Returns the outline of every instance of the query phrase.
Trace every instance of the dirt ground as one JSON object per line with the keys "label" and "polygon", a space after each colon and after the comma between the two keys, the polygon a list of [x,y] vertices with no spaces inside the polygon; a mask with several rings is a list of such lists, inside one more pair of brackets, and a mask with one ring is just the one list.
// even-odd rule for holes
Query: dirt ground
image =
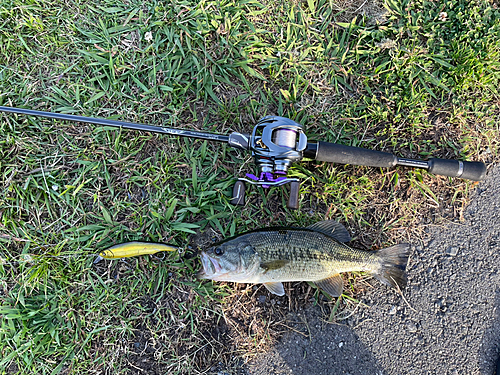
{"label": "dirt ground", "polygon": [[252,375],[277,374],[317,375],[324,374],[376,375],[389,374],[470,374],[493,375],[500,349],[500,165],[489,168],[487,179],[477,186],[462,222],[451,222],[445,226],[429,228],[426,238],[416,238],[412,245],[408,269],[409,283],[402,296],[373,281],[374,287],[364,295],[355,313],[342,324],[326,323],[328,316],[316,306],[296,313],[294,327],[272,350],[253,359],[249,364],[247,372]]}

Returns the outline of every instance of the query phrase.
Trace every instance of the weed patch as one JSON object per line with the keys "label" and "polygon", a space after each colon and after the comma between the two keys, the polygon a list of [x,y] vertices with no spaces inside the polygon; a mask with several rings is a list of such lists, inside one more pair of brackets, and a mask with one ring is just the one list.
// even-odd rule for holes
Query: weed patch
{"label": "weed patch", "polygon": [[[243,373],[245,361],[271,345],[288,328],[287,313],[317,302],[331,321],[347,320],[371,281],[365,274],[345,274],[346,293],[338,300],[329,300],[308,283],[287,283],[287,297],[272,297],[262,287],[198,281],[196,251],[223,237],[270,225],[304,226],[328,218],[340,220],[353,235],[355,246],[370,250],[398,242],[416,242],[428,226],[460,219],[473,185],[470,181],[433,176],[423,171],[399,168],[389,170],[328,164],[306,159],[290,168],[290,176],[302,179],[299,211],[286,209],[287,191],[282,188],[249,188],[245,207],[230,206],[230,192],[236,177],[253,171],[252,156],[220,144],[0,113],[0,337],[1,367],[8,374],[118,373],[185,374],[228,372]],[[496,1],[424,1],[348,2],[319,0],[274,2],[210,0],[137,1],[29,0],[0,0],[0,104],[229,134],[233,131],[249,132],[263,115],[281,115],[304,124],[310,141],[325,141],[386,151],[410,158],[436,157],[493,162],[498,160],[499,12]],[[114,244],[135,240],[172,243],[181,250],[162,259],[151,257],[93,264],[94,254]]]}

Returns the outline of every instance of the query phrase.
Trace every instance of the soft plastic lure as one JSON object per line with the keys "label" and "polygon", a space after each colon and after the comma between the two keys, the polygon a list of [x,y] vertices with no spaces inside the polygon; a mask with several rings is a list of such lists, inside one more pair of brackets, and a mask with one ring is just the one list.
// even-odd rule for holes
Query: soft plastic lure
{"label": "soft plastic lure", "polygon": [[158,252],[169,251],[175,251],[178,249],[177,247],[159,243],[135,242],[126,243],[115,245],[101,252],[95,262],[95,263],[103,259],[117,259],[137,256],[149,254],[154,254]]}

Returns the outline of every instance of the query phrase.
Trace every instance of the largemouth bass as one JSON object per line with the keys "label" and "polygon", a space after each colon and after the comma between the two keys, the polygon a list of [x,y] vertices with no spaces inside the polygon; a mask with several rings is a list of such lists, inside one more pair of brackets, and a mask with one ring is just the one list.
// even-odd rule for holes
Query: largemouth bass
{"label": "largemouth bass", "polygon": [[322,221],[305,228],[270,228],[253,231],[224,240],[201,252],[202,269],[197,276],[202,279],[243,283],[263,283],[270,292],[280,296],[285,295],[282,282],[303,281],[311,281],[333,297],[341,296],[343,289],[343,281],[339,273],[353,271],[366,271],[382,282],[395,288],[403,289],[406,285],[407,279],[405,270],[408,258],[408,244],[400,244],[376,251],[368,251],[352,248],[345,244],[352,239],[345,227],[335,221]]}

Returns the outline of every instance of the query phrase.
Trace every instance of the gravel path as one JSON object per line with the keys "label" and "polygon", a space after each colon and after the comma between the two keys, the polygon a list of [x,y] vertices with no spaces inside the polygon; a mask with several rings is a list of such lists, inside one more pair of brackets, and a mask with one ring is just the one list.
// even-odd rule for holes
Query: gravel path
{"label": "gravel path", "polygon": [[325,315],[316,307],[296,315],[296,329],[304,334],[292,332],[269,352],[254,359],[249,365],[249,373],[253,375],[274,374],[318,375],[323,374],[441,374],[492,375],[500,347],[500,167],[490,168],[486,181],[478,185],[465,215],[465,221],[431,229],[427,238],[417,241],[413,244],[408,270],[409,282],[404,294],[406,301],[399,295],[381,286],[372,289],[362,298],[367,307],[361,306],[345,325],[329,324],[323,321]]}

